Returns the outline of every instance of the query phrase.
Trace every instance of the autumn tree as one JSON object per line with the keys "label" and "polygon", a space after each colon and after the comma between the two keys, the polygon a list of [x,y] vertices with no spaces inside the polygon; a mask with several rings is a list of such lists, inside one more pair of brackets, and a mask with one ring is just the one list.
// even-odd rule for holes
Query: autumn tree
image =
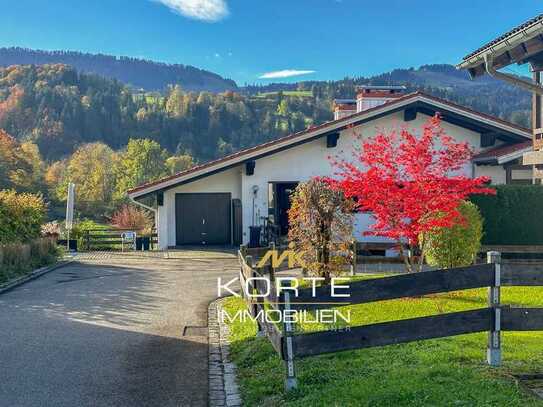
{"label": "autumn tree", "polygon": [[350,199],[346,199],[342,191],[332,188],[324,181],[320,179],[313,179],[307,182],[299,184],[291,197],[291,207],[288,214],[289,218],[289,240],[294,243],[297,250],[303,252],[303,257],[309,272],[314,275],[325,278],[324,284],[329,284],[332,275],[337,274],[341,269],[342,264],[341,257],[332,254],[342,250],[347,250],[352,238],[354,204]]}
{"label": "autumn tree", "polygon": [[0,128],[0,189],[14,189],[21,192],[36,192],[40,191],[43,185],[43,179],[44,165],[36,145],[30,142],[20,143],[6,132]]}
{"label": "autumn tree", "polygon": [[[371,211],[375,221],[366,235],[382,236],[395,240],[405,263],[406,270],[410,272],[421,270],[427,242],[419,238],[435,228],[448,228],[463,221],[458,209],[461,202],[472,194],[494,194],[495,190],[484,187],[488,177],[470,178],[462,174],[468,165],[473,152],[466,142],[457,142],[445,133],[440,124],[440,118],[437,114],[422,127],[422,134],[418,136],[407,128],[389,132],[381,132],[363,142],[356,162],[341,160],[334,161],[337,177],[329,181],[347,196],[356,199],[359,211]],[[418,259],[414,256],[418,248]]]}
{"label": "autumn tree", "polygon": [[139,232],[150,233],[154,223],[152,215],[148,210],[131,205],[127,205],[125,204],[112,215],[110,222],[112,226],[123,229],[131,229]]}
{"label": "autumn tree", "polygon": [[165,162],[165,166],[167,167],[168,173],[172,175],[188,169],[194,166],[194,162],[192,156],[187,154],[178,155],[167,158]]}
{"label": "autumn tree", "polygon": [[116,188],[116,197],[121,198],[125,196],[127,190],[143,183],[157,179],[167,174],[167,170],[165,162],[167,155],[166,151],[156,142],[148,139],[131,139],[128,143],[125,151],[121,153],[116,168],[117,185]]}
{"label": "autumn tree", "polygon": [[76,194],[78,202],[97,203],[111,203],[113,199],[113,194],[115,186],[115,176],[114,172],[115,154],[112,149],[101,143],[92,143],[81,146],[69,159],[62,183],[58,187],[58,197],[62,200],[66,200],[67,188],[68,182],[73,182],[76,186]]}

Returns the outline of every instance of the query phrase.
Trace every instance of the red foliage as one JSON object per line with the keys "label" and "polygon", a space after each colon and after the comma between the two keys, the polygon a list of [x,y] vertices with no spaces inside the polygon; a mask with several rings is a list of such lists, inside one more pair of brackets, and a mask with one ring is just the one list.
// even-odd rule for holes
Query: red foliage
{"label": "red foliage", "polygon": [[137,231],[144,231],[149,232],[153,225],[153,220],[151,214],[147,210],[133,206],[127,205],[125,204],[116,212],[111,216],[111,225],[121,229],[131,229]]}
{"label": "red foliage", "polygon": [[382,132],[373,137],[362,142],[362,148],[356,157],[358,162],[337,161],[333,162],[337,170],[335,179],[327,179],[330,183],[344,192],[347,197],[353,198],[357,201],[359,210],[372,212],[375,222],[365,234],[388,237],[416,247],[419,235],[436,227],[450,227],[463,221],[457,209],[461,201],[473,194],[494,194],[496,191],[483,185],[488,182],[488,178],[482,177],[471,179],[461,174],[461,169],[468,165],[473,152],[466,142],[456,142],[450,136],[446,135],[440,125],[440,118],[437,114],[423,126],[422,135],[417,136],[406,128],[386,134]]}

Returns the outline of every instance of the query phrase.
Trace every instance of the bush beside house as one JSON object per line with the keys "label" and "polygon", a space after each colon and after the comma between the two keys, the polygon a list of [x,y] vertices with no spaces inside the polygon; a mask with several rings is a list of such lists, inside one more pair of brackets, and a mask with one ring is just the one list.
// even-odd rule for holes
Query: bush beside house
{"label": "bush beside house", "polygon": [[27,193],[20,194],[6,190],[0,192],[0,284],[31,271],[39,267],[55,262],[59,254],[54,237],[41,237],[41,228],[45,219],[46,205],[41,196]]}
{"label": "bush beside house", "polygon": [[474,196],[470,199],[478,206],[484,219],[484,227],[483,244],[492,245],[543,245],[543,209],[543,186],[537,185],[502,185],[494,187],[498,193],[494,196]]}
{"label": "bush beside house", "polygon": [[459,211],[464,221],[449,228],[437,228],[425,234],[424,239],[427,245],[426,258],[428,264],[441,268],[449,268],[467,266],[473,263],[477,255],[480,250],[483,231],[483,220],[478,208],[474,203],[465,201],[459,207]]}

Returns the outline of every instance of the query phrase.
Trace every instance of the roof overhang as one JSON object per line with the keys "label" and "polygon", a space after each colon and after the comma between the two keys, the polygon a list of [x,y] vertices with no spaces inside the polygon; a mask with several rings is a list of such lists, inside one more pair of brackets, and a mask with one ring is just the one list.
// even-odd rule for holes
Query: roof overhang
{"label": "roof overhang", "polygon": [[255,160],[324,137],[328,135],[396,112],[414,109],[423,114],[432,115],[439,111],[443,120],[471,130],[496,134],[508,140],[525,141],[531,137],[530,131],[494,117],[482,114],[447,101],[420,93],[413,93],[387,103],[347,117],[330,122],[266,143],[244,150],[166,178],[140,186],[128,191],[128,196],[132,199],[140,199],[156,192],[174,188],[240,165],[246,162]]}
{"label": "roof overhang", "polygon": [[530,63],[534,70],[543,70],[543,15],[541,15],[516,28],[465,57],[463,61],[457,65],[457,69],[467,69],[471,77],[481,76],[487,72],[487,68],[485,64],[485,59],[489,59],[493,62],[491,68],[496,70],[515,63],[519,64]]}
{"label": "roof overhang", "polygon": [[474,158],[473,161],[475,164],[486,165],[502,165],[518,159],[523,157],[523,154],[532,151],[532,147],[530,146],[517,150],[508,154],[500,156],[487,157],[479,158]]}

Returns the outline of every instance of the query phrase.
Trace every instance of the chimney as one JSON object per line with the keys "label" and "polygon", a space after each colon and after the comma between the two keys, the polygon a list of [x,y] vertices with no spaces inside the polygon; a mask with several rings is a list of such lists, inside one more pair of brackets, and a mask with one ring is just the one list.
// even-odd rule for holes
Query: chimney
{"label": "chimney", "polygon": [[377,86],[366,85],[357,87],[358,91],[356,101],[356,113],[361,112],[386,103],[403,96],[406,89],[406,86]]}
{"label": "chimney", "polygon": [[334,120],[338,120],[351,115],[357,112],[356,101],[355,99],[335,99],[333,104]]}

